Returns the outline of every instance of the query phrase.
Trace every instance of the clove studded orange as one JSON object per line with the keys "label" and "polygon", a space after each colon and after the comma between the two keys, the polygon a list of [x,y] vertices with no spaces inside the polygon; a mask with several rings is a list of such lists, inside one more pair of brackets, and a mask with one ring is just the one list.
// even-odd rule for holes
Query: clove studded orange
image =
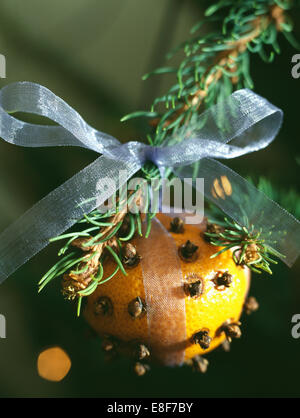
{"label": "clove studded orange", "polygon": [[[220,249],[210,244],[204,237],[205,227],[200,230],[198,226],[185,224],[178,218],[173,219],[166,215],[158,214],[157,216],[161,223],[170,233],[178,250],[182,279],[183,294],[185,305],[185,340],[181,342],[184,349],[184,362],[193,364],[201,371],[205,371],[206,363],[202,356],[221,344],[230,342],[232,338],[238,338],[241,334],[239,321],[246,299],[250,282],[249,270],[245,267],[235,264],[230,251],[226,251],[214,258],[209,258]],[[138,251],[138,239],[134,237],[126,247],[125,254],[125,265],[127,272],[127,277],[120,272],[110,280],[98,286],[95,292],[89,296],[85,310],[85,317],[94,330],[104,338],[103,348],[107,351],[113,351],[119,348],[130,354],[138,360],[151,360],[151,342],[149,338],[147,315],[147,306],[142,267]],[[116,267],[112,259],[107,259],[104,266],[107,275],[112,274]],[[146,370],[145,365],[139,362],[135,366],[136,373],[143,374]],[[166,319],[159,326],[168,328],[168,322],[177,320],[166,315]],[[154,270],[156,260],[152,260]]]}

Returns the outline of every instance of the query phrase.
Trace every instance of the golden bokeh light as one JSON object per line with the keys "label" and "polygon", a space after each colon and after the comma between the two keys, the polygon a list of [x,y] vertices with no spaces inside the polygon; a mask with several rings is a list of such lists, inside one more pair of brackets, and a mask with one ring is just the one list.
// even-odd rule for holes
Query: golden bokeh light
{"label": "golden bokeh light", "polygon": [[213,182],[213,186],[211,189],[211,193],[212,195],[215,199],[222,198],[224,201],[226,196],[231,196],[232,194],[232,186],[227,176],[224,175],[220,177],[220,182],[218,178],[215,178]]}
{"label": "golden bokeh light", "polygon": [[223,199],[225,199],[225,195],[223,190],[220,184],[218,179],[216,178],[213,183],[213,190],[217,196]]}
{"label": "golden bokeh light", "polygon": [[230,182],[227,176],[221,176],[221,182],[226,195],[229,196],[232,194],[232,187]]}
{"label": "golden bokeh light", "polygon": [[71,361],[68,355],[64,350],[57,346],[50,348],[44,350],[39,354],[37,362],[37,368],[39,376],[46,380],[57,382],[61,381],[69,373],[71,366]]}

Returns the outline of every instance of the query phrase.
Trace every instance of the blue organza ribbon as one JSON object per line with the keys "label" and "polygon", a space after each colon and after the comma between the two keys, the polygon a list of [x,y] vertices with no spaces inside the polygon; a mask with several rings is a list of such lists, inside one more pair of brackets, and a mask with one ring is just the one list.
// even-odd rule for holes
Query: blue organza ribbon
{"label": "blue organza ribbon", "polygon": [[[281,126],[283,114],[281,110],[274,106],[265,99],[246,89],[240,90],[203,113],[188,126],[184,126],[167,138],[162,147],[154,147],[138,142],[121,143],[116,139],[89,126],[75,110],[45,87],[31,82],[21,82],[8,85],[0,90],[0,136],[6,141],[16,145],[30,147],[61,146],[77,146],[93,150],[102,155],[89,165],[37,203],[0,235],[0,283],[48,244],[51,237],[59,235],[79,220],[84,213],[88,213],[106,201],[112,195],[112,190],[106,190],[100,179],[110,178],[114,180],[118,189],[148,161],[152,161],[163,173],[165,168],[169,168],[182,179],[196,177],[204,178],[205,188],[205,196],[217,205],[229,216],[242,225],[246,222],[263,231],[263,237],[277,250],[285,255],[284,261],[290,266],[296,259],[300,250],[299,234],[300,224],[294,217],[233,171],[214,159],[231,159],[264,148],[274,139]],[[10,114],[17,111],[31,113],[46,117],[56,122],[59,126],[49,126],[29,124],[15,118]]]}

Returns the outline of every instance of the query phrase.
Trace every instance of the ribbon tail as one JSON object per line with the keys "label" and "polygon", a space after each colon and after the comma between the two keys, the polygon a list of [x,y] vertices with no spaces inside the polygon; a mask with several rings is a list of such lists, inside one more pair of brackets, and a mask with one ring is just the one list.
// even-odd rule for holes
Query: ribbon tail
{"label": "ribbon tail", "polygon": [[[172,366],[183,364],[186,345],[186,325],[185,296],[183,288],[183,279],[178,252],[174,239],[160,220],[153,217],[150,238],[138,237],[137,244],[138,251],[142,258],[141,262],[147,309],[148,338],[151,349],[151,355],[164,365]],[[156,263],[155,270],[153,267],[153,259]]]}
{"label": "ribbon tail", "polygon": [[[15,222],[0,234],[0,284],[22,265],[49,244],[49,239],[62,233],[76,223],[86,213],[90,212],[101,205],[131,177],[141,168],[137,162],[124,162],[114,160],[101,156],[37,203]],[[115,190],[110,186],[115,184]]]}
{"label": "ribbon tail", "polygon": [[273,201],[242,177],[226,166],[215,160],[209,158],[205,158],[192,165],[172,169],[174,173],[183,180],[186,178],[204,178],[204,193],[205,197],[214,203],[224,212],[242,226],[247,226],[254,225],[256,231],[261,231],[261,237],[265,242],[284,256],[283,260],[289,267],[295,262],[300,252],[300,222],[288,212]]}

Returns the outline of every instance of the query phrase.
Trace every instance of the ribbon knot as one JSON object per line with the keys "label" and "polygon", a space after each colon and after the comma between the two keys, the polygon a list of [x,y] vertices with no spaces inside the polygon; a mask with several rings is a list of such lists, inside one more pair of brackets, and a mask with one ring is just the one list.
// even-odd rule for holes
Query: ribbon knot
{"label": "ribbon knot", "polygon": [[151,162],[155,165],[157,166],[161,166],[160,159],[160,155],[161,147],[153,146],[146,146],[148,147],[144,148],[146,152],[145,151],[145,156],[146,162]]}
{"label": "ribbon knot", "polygon": [[[59,235],[79,220],[85,213],[89,213],[111,196],[111,191],[107,190],[99,195],[99,180],[101,185],[101,178],[109,177],[116,182],[118,189],[123,185],[149,161],[155,164],[163,175],[165,169],[170,168],[174,174],[183,180],[198,177],[204,178],[204,195],[242,226],[246,223],[255,225],[256,229],[262,229],[266,242],[271,241],[274,248],[285,256],[284,260],[289,266],[295,261],[300,251],[300,223],[290,214],[260,192],[251,184],[214,158],[229,159],[265,148],[272,142],[281,127],[283,112],[265,99],[247,89],[239,90],[201,114],[187,126],[182,126],[173,135],[167,136],[162,147],[154,147],[134,141],[122,145],[116,138],[90,127],[75,110],[48,89],[38,84],[27,82],[9,84],[0,91],[0,136],[6,141],[16,145],[30,147],[61,146],[78,146],[90,149],[102,155],[31,208],[0,235],[0,283],[24,263],[48,244],[51,237]],[[46,117],[56,122],[58,126],[43,126],[22,122],[10,114],[17,111],[32,113]],[[215,187],[219,180],[230,188],[230,193],[216,193]]]}

